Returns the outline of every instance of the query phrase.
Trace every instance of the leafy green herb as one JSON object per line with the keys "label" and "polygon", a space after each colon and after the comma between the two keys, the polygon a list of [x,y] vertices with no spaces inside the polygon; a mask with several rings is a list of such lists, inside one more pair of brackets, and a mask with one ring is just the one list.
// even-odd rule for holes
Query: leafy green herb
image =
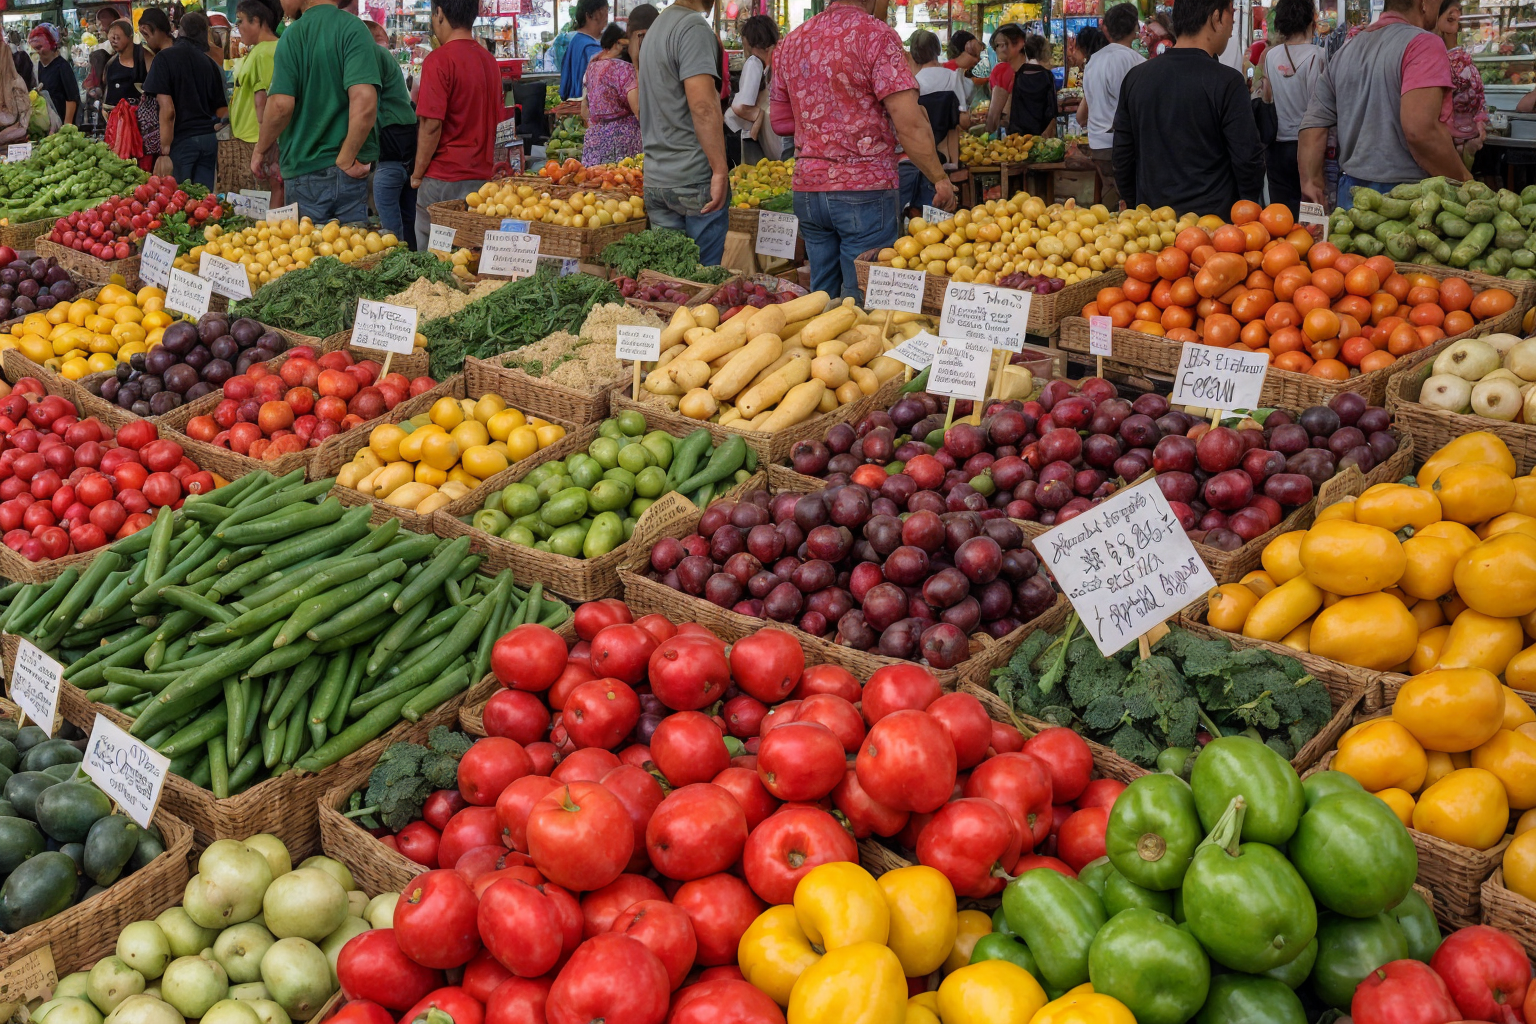
{"label": "leafy green herb", "polygon": [[451,266],[429,253],[396,248],[389,251],[378,265],[365,268],[343,263],[335,257],[320,257],[301,270],[296,270],[261,288],[252,298],[235,304],[233,315],[253,317],[264,324],[323,338],[352,327],[359,297],[379,301],[404,290],[421,277],[440,282],[455,282]]}
{"label": "leafy green herb", "polygon": [[594,304],[623,301],[618,289],[609,281],[581,273],[559,276],[547,266],[531,277],[517,280],[466,306],[453,315],[428,322],[419,329],[427,339],[431,355],[430,372],[439,381],[461,371],[465,357],[487,358],[532,344],[560,330],[576,335]]}
{"label": "leafy green herb", "polygon": [[700,264],[700,251],[697,244],[683,232],[664,228],[652,228],[645,231],[625,235],[605,248],[599,258],[601,262],[615,269],[623,276],[636,277],[642,269],[704,283],[718,284],[732,276],[732,271],[722,267],[705,267]]}

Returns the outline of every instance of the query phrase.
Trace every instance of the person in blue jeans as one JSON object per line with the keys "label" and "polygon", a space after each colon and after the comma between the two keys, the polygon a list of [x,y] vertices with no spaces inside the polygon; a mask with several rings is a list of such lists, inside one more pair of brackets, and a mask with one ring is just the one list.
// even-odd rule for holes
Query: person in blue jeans
{"label": "person in blue jeans", "polygon": [[162,156],[156,162],[156,173],[173,173],[178,181],[191,180],[211,190],[215,185],[217,147],[216,124],[229,116],[222,71],[208,55],[208,18],[198,11],[185,13],[175,43],[155,56],[142,87],[144,94],[158,96]]}

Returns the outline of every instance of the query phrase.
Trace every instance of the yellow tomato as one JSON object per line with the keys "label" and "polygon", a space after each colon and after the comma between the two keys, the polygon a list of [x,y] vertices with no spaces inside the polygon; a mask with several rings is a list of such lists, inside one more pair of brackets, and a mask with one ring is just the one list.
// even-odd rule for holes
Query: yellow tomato
{"label": "yellow tomato", "polygon": [[1323,603],[1323,592],[1303,575],[1297,575],[1278,586],[1258,601],[1248,615],[1243,626],[1243,635],[1255,639],[1279,641],[1316,613]]}
{"label": "yellow tomato", "polygon": [[1422,788],[1428,766],[1425,752],[1409,731],[1390,718],[1370,720],[1353,729],[1339,740],[1339,748],[1330,767],[1353,777],[1369,792],[1395,788],[1412,793]]}
{"label": "yellow tomato", "polygon": [[1321,522],[1331,520],[1337,520],[1355,521],[1355,510],[1356,502],[1352,499],[1336,502],[1321,511],[1316,516],[1315,522]]}
{"label": "yellow tomato", "polygon": [[1302,574],[1303,570],[1299,558],[1300,546],[1308,531],[1297,530],[1279,535],[1266,545],[1261,555],[1261,561],[1264,568],[1276,585],[1281,585]]}
{"label": "yellow tomato", "polygon": [[882,944],[865,941],[828,950],[821,959],[804,970],[794,984],[786,1014],[787,1024],[885,1024],[903,1018],[907,1001],[907,982],[896,954]]}
{"label": "yellow tomato", "polygon": [[524,425],[526,421],[524,415],[518,410],[509,408],[494,414],[486,421],[488,432],[493,439],[500,441],[507,441],[514,430]]}
{"label": "yellow tomato", "polygon": [[1030,1020],[1030,1024],[1136,1024],[1136,1018],[1125,1005],[1112,997],[1094,992],[1091,984],[1086,983],[1071,990],[1060,998],[1046,1004]]}
{"label": "yellow tomato", "polygon": [[870,873],[858,865],[845,862],[833,862],[817,866],[801,878],[795,889],[794,902],[797,918],[808,939],[815,945],[828,951],[857,944],[888,942],[890,928],[890,911],[882,890]]}
{"label": "yellow tomato", "polygon": [[1517,618],[1500,619],[1469,609],[1455,618],[1436,667],[1441,668],[1460,668],[1475,667],[1484,668],[1497,675],[1503,674],[1510,660],[1518,654],[1524,645],[1524,632]]}
{"label": "yellow tomato", "polygon": [[1501,533],[1514,531],[1536,536],[1536,518],[1516,511],[1510,511],[1489,519],[1476,527],[1475,532],[1480,539],[1487,539]]}
{"label": "yellow tomato", "polygon": [[1257,603],[1260,596],[1250,587],[1238,583],[1218,586],[1208,597],[1207,622],[1214,628],[1231,632],[1241,631],[1250,612]]}
{"label": "yellow tomato", "polygon": [[1452,755],[1437,751],[1426,751],[1427,770],[1424,779],[1424,785],[1429,787],[1460,767],[1469,767],[1470,763],[1463,765],[1458,765],[1452,761]]}
{"label": "yellow tomato", "polygon": [[1536,724],[1536,713],[1514,689],[1507,685],[1503,688],[1505,699],[1505,710],[1501,728],[1513,730],[1527,724]]}
{"label": "yellow tomato", "polygon": [[474,418],[467,418],[449,431],[450,435],[459,443],[461,450],[476,446],[489,444],[491,438],[484,424]]}
{"label": "yellow tomato", "polygon": [[1519,532],[1508,532],[1493,537],[1467,552],[1457,563],[1453,575],[1456,592],[1471,608],[1495,617],[1519,617],[1536,610],[1536,538]]}
{"label": "yellow tomato", "polygon": [[506,443],[511,461],[515,462],[534,454],[540,447],[536,429],[525,425],[512,430],[506,439]]}
{"label": "yellow tomato", "polygon": [[1369,593],[1343,598],[1317,614],[1310,636],[1311,653],[1368,669],[1387,670],[1407,663],[1414,653],[1418,637],[1418,624],[1401,600],[1383,593]]}
{"label": "yellow tomato", "polygon": [[1301,542],[1299,557],[1305,577],[1321,590],[1347,597],[1374,593],[1395,585],[1404,573],[1406,561],[1402,545],[1393,533],[1382,527],[1336,520],[1314,525]]}
{"label": "yellow tomato", "polygon": [[432,422],[440,426],[446,431],[450,431],[464,421],[464,412],[458,401],[448,395],[438,399],[432,406],[429,413]]}
{"label": "yellow tomato", "polygon": [[447,482],[449,478],[447,472],[433,465],[424,457],[422,461],[415,464],[414,477],[416,482],[438,487]]}
{"label": "yellow tomato", "polygon": [[1044,990],[1029,972],[1011,962],[993,959],[971,964],[949,974],[943,981],[938,991],[939,1014],[945,1024],[1026,1024],[1048,1001]]}
{"label": "yellow tomato", "polygon": [[1407,827],[1412,827],[1412,816],[1415,805],[1415,800],[1411,794],[1401,789],[1391,788],[1373,793],[1383,801],[1403,823]]}
{"label": "yellow tomato", "polygon": [[429,433],[421,443],[421,457],[423,461],[445,473],[457,463],[460,453],[459,444],[450,436],[444,433]]}
{"label": "yellow tomato", "polygon": [[548,447],[565,437],[565,429],[559,425],[547,423],[536,428],[535,435],[540,448]]}
{"label": "yellow tomato", "polygon": [[1517,834],[1504,852],[1502,862],[1504,887],[1528,899],[1536,900],[1536,832],[1528,828],[1522,831],[1517,827]]}
{"label": "yellow tomato", "polygon": [[1492,772],[1469,767],[1450,773],[1421,794],[1414,811],[1413,829],[1472,849],[1485,850],[1498,844],[1508,824],[1509,804],[1504,786]]}
{"label": "yellow tomato", "polygon": [[1355,502],[1355,521],[1361,524],[1374,526],[1394,533],[1408,525],[1418,529],[1441,519],[1442,513],[1439,500],[1431,491],[1398,483],[1381,483],[1368,488]]}
{"label": "yellow tomato", "polygon": [[1468,463],[1447,467],[1430,488],[1440,501],[1443,518],[1469,525],[1480,523],[1510,511],[1514,503],[1515,491],[1512,476],[1491,465],[1476,463]]}
{"label": "yellow tomato", "polygon": [[402,428],[394,424],[381,424],[370,431],[368,447],[376,453],[379,458],[387,462],[401,458],[400,447],[407,434]]}
{"label": "yellow tomato", "polygon": [[1424,599],[1437,599],[1450,592],[1453,586],[1452,574],[1462,552],[1456,542],[1446,538],[1417,533],[1401,544],[1405,559],[1405,567],[1399,583],[1404,592],[1414,597]]}
{"label": "yellow tomato", "polygon": [[1411,678],[1399,688],[1393,703],[1392,718],[1406,728],[1424,748],[1452,753],[1470,751],[1486,742],[1502,727],[1505,705],[1502,685],[1491,672],[1480,668],[1437,669]]}
{"label": "yellow tomato", "polygon": [[[488,424],[492,417],[508,408],[505,401],[499,394],[490,393],[481,397],[475,404],[474,419],[483,424]],[[417,344],[420,345],[424,343],[424,339]],[[418,333],[418,338],[422,337]]]}
{"label": "yellow tomato", "polygon": [[1490,740],[1472,751],[1472,764],[1474,768],[1489,771],[1497,777],[1504,787],[1510,807],[1518,811],[1536,807],[1536,740],[1522,733],[1501,728]]}
{"label": "yellow tomato", "polygon": [[1517,467],[1513,456],[1502,439],[1487,431],[1477,431],[1457,437],[1428,458],[1417,474],[1416,482],[1421,489],[1431,487],[1450,466],[1469,463],[1491,465],[1511,478],[1515,476]]}

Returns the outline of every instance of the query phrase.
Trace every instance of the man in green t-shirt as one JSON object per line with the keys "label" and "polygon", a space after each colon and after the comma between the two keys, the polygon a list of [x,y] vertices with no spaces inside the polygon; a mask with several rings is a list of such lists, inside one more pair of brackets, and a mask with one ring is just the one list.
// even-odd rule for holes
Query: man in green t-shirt
{"label": "man in green t-shirt", "polygon": [[368,173],[378,156],[378,142],[373,133],[382,81],[373,37],[360,19],[337,9],[334,0],[283,0],[284,12],[295,22],[278,41],[271,84],[251,169],[258,174],[276,146],[288,201],[298,203],[300,214],[319,224],[334,218],[350,224],[367,220]]}
{"label": "man in green t-shirt", "polygon": [[376,132],[380,154],[374,175],[374,202],[383,228],[415,250],[416,189],[411,186],[410,179],[416,156],[417,120],[399,63],[384,45],[375,45],[375,52],[382,84],[379,92]]}

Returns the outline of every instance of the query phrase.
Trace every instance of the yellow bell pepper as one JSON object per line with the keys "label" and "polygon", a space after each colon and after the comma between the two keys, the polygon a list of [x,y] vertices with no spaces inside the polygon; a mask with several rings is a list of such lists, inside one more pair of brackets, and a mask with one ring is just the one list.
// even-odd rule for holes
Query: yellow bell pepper
{"label": "yellow bell pepper", "polygon": [[1407,526],[1421,528],[1442,519],[1441,503],[1433,492],[1399,483],[1384,483],[1371,486],[1356,500],[1354,518],[1357,523],[1375,526],[1393,533]]}
{"label": "yellow bell pepper", "polygon": [[1507,729],[1500,729],[1492,738],[1472,751],[1472,764],[1474,768],[1489,771],[1497,777],[1503,785],[1511,808],[1519,811],[1536,807],[1536,741],[1525,734]]}
{"label": "yellow bell pepper", "polygon": [[1258,603],[1259,595],[1252,589],[1240,583],[1220,585],[1208,594],[1207,621],[1213,628],[1231,632],[1240,631],[1253,607]]}
{"label": "yellow bell pepper", "polygon": [[1317,514],[1315,522],[1321,522],[1336,519],[1350,521],[1355,521],[1356,500],[1348,499],[1331,504]]}
{"label": "yellow bell pepper", "polygon": [[906,977],[923,977],[940,968],[954,947],[957,925],[957,909],[955,892],[948,878],[935,868],[916,865],[887,872],[876,879],[890,910],[890,930],[887,945],[898,955]]}
{"label": "yellow bell pepper", "polygon": [[1136,1024],[1136,1018],[1125,1005],[1112,997],[1094,992],[1091,985],[1086,983],[1071,990],[1061,997],[1043,1006],[1030,1020],[1029,1024]]}
{"label": "yellow bell pepper", "polygon": [[1437,663],[1436,668],[1484,668],[1496,675],[1503,674],[1510,661],[1524,647],[1524,633],[1518,618],[1498,618],[1470,609],[1458,616],[1453,623]]}
{"label": "yellow bell pepper", "polygon": [[857,942],[830,950],[815,964],[806,969],[794,985],[787,1011],[787,1024],[888,1024],[904,1019],[907,1003],[907,982],[896,954],[884,945],[871,942]]}
{"label": "yellow bell pepper", "polygon": [[1515,513],[1536,517],[1536,478],[1528,475],[1514,478],[1516,494],[1511,511]]}
{"label": "yellow bell pepper", "polygon": [[1299,549],[1307,531],[1298,530],[1281,534],[1268,543],[1261,554],[1261,562],[1264,569],[1277,586],[1301,575],[1302,569],[1299,557]]}
{"label": "yellow bell pepper", "polygon": [[1519,617],[1536,610],[1536,538],[1520,532],[1506,532],[1493,537],[1467,552],[1455,565],[1453,580],[1457,594],[1473,609],[1495,617]]}
{"label": "yellow bell pepper", "polygon": [[909,1008],[913,1006],[919,1006],[927,1009],[938,1015],[938,991],[925,991],[909,998],[908,1003]]}
{"label": "yellow bell pepper", "polygon": [[826,951],[861,943],[887,944],[890,932],[890,912],[883,891],[871,874],[856,863],[834,862],[817,866],[804,876],[796,886],[794,900],[795,916],[809,943]]}
{"label": "yellow bell pepper", "polygon": [[1415,652],[1419,633],[1417,621],[1400,599],[1384,593],[1368,593],[1341,599],[1317,614],[1310,636],[1310,649],[1313,654],[1369,669],[1388,670],[1408,663]]}
{"label": "yellow bell pepper", "polygon": [[1403,823],[1407,827],[1412,827],[1412,813],[1415,806],[1415,801],[1412,795],[1402,789],[1390,788],[1372,794],[1383,801]]}
{"label": "yellow bell pepper", "polygon": [[1481,668],[1436,669],[1408,679],[1399,689],[1394,699],[1392,719],[1407,729],[1424,748],[1452,753],[1469,751],[1488,741],[1502,726],[1505,710],[1503,687],[1493,673]]}
{"label": "yellow bell pepper", "polygon": [[1026,1024],[1048,1001],[1044,990],[1030,973],[1017,965],[1003,960],[985,960],[954,971],[945,978],[938,992],[939,1012],[945,1024]]}
{"label": "yellow bell pepper", "polygon": [[1421,793],[1413,814],[1413,828],[1453,843],[1480,850],[1490,849],[1501,840],[1508,822],[1509,807],[1505,789],[1498,777],[1486,770],[1470,768],[1454,771]]}
{"label": "yellow bell pepper", "polygon": [[1460,522],[1469,526],[1487,521],[1510,511],[1516,495],[1512,476],[1491,465],[1474,463],[1467,463],[1446,468],[1429,488],[1439,499],[1444,519]]}
{"label": "yellow bell pepper", "polygon": [[760,915],[743,934],[738,947],[738,963],[744,977],[781,1006],[788,1006],[794,984],[804,971],[819,961],[822,956],[811,945],[800,926],[793,905],[774,906]]}
{"label": "yellow bell pepper", "polygon": [[1536,899],[1536,831],[1527,830],[1516,835],[1504,852],[1502,863],[1505,888],[1529,899]]}
{"label": "yellow bell pepper", "polygon": [[1495,467],[1512,479],[1517,471],[1515,460],[1504,441],[1489,431],[1476,431],[1454,439],[1428,458],[1417,474],[1416,481],[1420,488],[1430,487],[1450,466],[1462,464],[1483,464]]}
{"label": "yellow bell pepper", "polygon": [[966,910],[958,913],[956,924],[956,936],[952,950],[945,961],[943,967],[946,974],[960,969],[969,964],[971,955],[975,945],[981,936],[988,934],[992,931],[992,920],[988,914],[977,910]]}
{"label": "yellow bell pepper", "polygon": [[906,1011],[905,1024],[944,1024],[935,1011],[909,1000]]}
{"label": "yellow bell pepper", "polygon": [[1437,751],[1425,751],[1427,767],[1423,782],[1424,786],[1431,786],[1458,768],[1452,761],[1452,755]]}
{"label": "yellow bell pepper", "polygon": [[1504,687],[1505,703],[1505,710],[1502,728],[1512,730],[1518,729],[1520,725],[1536,723],[1536,713],[1514,689],[1507,685]]}

